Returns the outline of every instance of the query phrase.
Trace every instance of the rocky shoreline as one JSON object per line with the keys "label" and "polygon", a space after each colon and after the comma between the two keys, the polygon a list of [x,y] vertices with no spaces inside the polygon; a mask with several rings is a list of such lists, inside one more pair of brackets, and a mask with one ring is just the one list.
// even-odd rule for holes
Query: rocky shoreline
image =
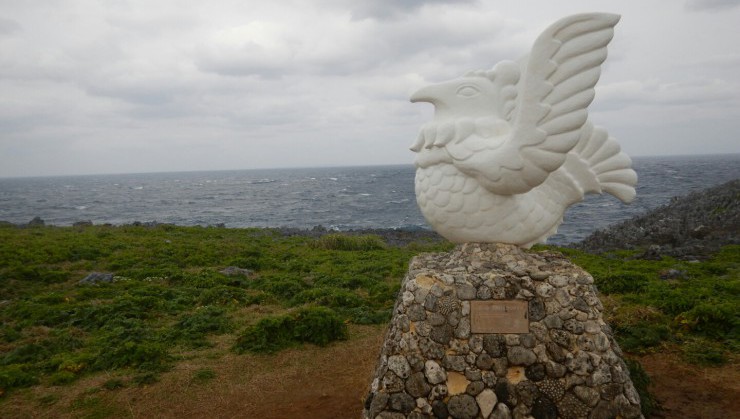
{"label": "rocky shoreline", "polygon": [[[275,232],[281,236],[290,237],[300,237],[319,238],[326,235],[333,234],[364,235],[377,235],[389,246],[405,246],[414,242],[439,243],[447,241],[433,230],[417,229],[396,229],[392,228],[378,229],[334,230],[320,225],[309,229],[305,229],[290,227],[266,227],[261,229]],[[23,228],[47,226],[46,222],[39,217],[34,217],[30,222],[22,224],[15,224],[5,221],[0,221],[0,226]],[[153,221],[142,222],[138,221],[129,224],[124,224],[119,227],[131,226],[152,228],[172,224]],[[71,227],[81,227],[94,226],[93,221],[83,220],[74,223]],[[226,228],[225,224],[217,224],[209,227]],[[113,224],[100,224],[113,227]]]}
{"label": "rocky shoreline", "polygon": [[601,253],[621,249],[645,249],[640,257],[647,259],[658,259],[662,256],[669,256],[687,260],[705,259],[718,251],[723,245],[740,244],[740,180],[736,179],[727,183],[683,196],[672,198],[671,202],[646,214],[595,232],[582,241],[570,246],[592,253]]}
{"label": "rocky shoreline", "polygon": [[[595,232],[582,241],[568,246],[592,253],[600,253],[622,249],[646,249],[641,258],[658,259],[663,255],[687,260],[704,259],[713,254],[723,246],[730,244],[740,244],[740,178],[727,183],[683,196],[672,198],[671,202],[648,213]],[[440,243],[446,240],[434,231],[423,229],[378,229],[332,230],[319,225],[309,229],[287,227],[265,228],[283,236],[295,236],[317,238],[330,234],[366,235],[371,234],[379,236],[390,246],[404,246],[417,241]],[[45,221],[36,217],[28,223],[18,225],[0,221],[0,225],[23,227],[45,226]],[[155,227],[166,224],[153,221],[128,224],[134,226]],[[78,221],[72,226],[81,227],[94,225],[89,221]],[[223,224],[208,227],[226,228]]]}

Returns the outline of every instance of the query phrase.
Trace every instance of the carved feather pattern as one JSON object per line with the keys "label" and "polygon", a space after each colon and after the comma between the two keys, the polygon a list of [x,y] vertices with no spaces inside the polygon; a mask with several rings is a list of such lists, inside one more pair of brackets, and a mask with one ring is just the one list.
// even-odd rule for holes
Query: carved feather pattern
{"label": "carved feather pattern", "polygon": [[593,126],[588,120],[587,108],[594,97],[594,88],[619,16],[610,14],[581,14],[562,19],[545,30],[536,40],[529,56],[517,61],[502,61],[491,70],[470,72],[461,78],[423,88],[414,94],[411,101],[425,101],[435,104],[435,119],[423,128],[411,149],[417,153],[416,196],[422,213],[436,231],[453,242],[503,242],[528,247],[555,233],[567,207],[583,199],[584,194],[608,192],[627,203],[634,198],[637,176],[631,168],[631,161],[604,129]]}

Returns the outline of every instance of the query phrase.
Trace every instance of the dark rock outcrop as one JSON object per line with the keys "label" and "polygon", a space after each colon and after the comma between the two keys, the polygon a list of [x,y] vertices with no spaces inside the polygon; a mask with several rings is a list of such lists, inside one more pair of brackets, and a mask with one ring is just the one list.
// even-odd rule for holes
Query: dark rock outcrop
{"label": "dark rock outcrop", "polygon": [[590,252],[599,253],[620,249],[644,249],[641,257],[648,259],[659,259],[662,255],[685,259],[702,259],[712,255],[724,245],[740,243],[740,180],[737,179],[721,185],[680,197],[674,197],[670,203],[646,214],[595,232],[574,247]]}

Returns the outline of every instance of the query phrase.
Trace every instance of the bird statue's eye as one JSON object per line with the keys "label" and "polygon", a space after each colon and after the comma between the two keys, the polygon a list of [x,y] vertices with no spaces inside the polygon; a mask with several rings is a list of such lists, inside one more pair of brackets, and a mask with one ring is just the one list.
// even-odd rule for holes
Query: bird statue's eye
{"label": "bird statue's eye", "polygon": [[480,91],[477,87],[470,85],[464,85],[464,86],[459,87],[456,93],[459,96],[465,97],[467,98],[475,96],[480,93]]}

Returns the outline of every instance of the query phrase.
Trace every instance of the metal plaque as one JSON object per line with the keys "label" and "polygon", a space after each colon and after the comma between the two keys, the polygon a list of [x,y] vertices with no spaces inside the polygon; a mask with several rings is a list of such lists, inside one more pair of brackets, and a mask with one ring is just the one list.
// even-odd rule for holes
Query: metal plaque
{"label": "metal plaque", "polygon": [[487,300],[485,301],[476,300],[470,301],[471,307],[471,333],[529,333],[528,302],[520,300]]}

